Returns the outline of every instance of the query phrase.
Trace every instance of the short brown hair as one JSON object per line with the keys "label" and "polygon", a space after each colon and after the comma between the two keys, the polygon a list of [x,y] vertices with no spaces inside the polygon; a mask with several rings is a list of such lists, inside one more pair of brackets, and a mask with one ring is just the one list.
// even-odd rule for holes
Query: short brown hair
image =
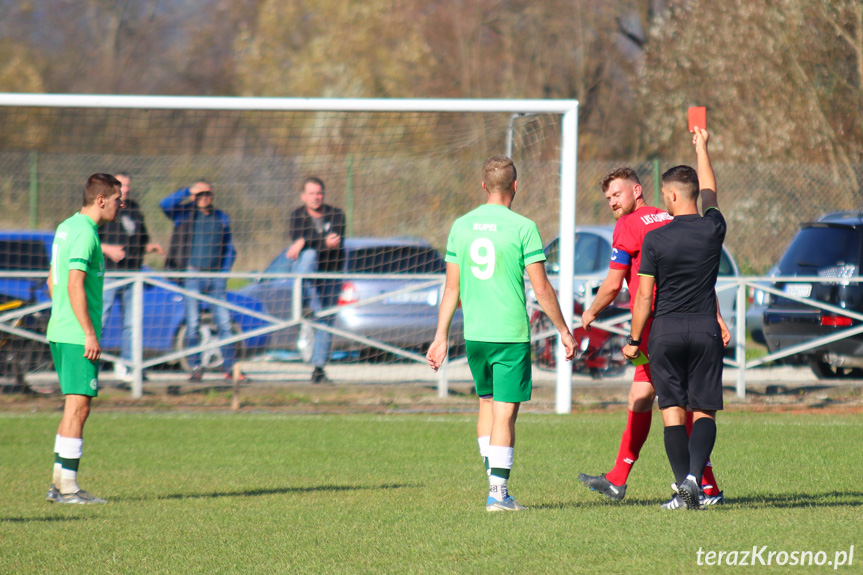
{"label": "short brown hair", "polygon": [[326,190],[325,185],[322,179],[318,177],[314,176],[309,176],[304,179],[302,186],[303,191],[308,183],[312,183],[320,186],[323,193]]}
{"label": "short brown hair", "polygon": [[672,168],[663,173],[661,178],[662,184],[677,184],[681,192],[687,195],[689,200],[697,199],[699,191],[699,182],[696,170],[686,165],[680,165]]}
{"label": "short brown hair", "polygon": [[493,192],[504,193],[510,191],[517,178],[517,172],[513,162],[508,156],[496,155],[487,159],[483,165],[483,180],[488,190]]}
{"label": "short brown hair", "polygon": [[628,167],[621,167],[613,170],[605,175],[600,181],[600,186],[603,192],[606,192],[612,182],[619,179],[632,181],[640,185],[640,181],[636,171]]}
{"label": "short brown hair", "polygon": [[99,196],[108,198],[120,191],[121,183],[113,175],[102,173],[98,173],[90,176],[86,182],[83,194],[83,204],[85,207],[93,204]]}

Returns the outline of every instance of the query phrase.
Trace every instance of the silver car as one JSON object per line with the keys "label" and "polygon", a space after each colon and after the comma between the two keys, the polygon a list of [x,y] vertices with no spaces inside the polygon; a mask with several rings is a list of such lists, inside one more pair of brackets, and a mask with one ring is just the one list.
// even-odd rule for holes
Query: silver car
{"label": "silver car", "polygon": [[[579,302],[583,302],[586,294],[586,285],[590,283],[594,294],[608,272],[612,248],[613,226],[576,227],[574,273],[577,278],[574,285],[575,297]],[[735,322],[736,290],[728,289],[718,292],[720,311],[731,333],[732,338],[727,349],[733,348],[736,341]],[[723,278],[739,276],[739,268],[727,248],[723,245],[718,274],[717,290],[729,282]],[[544,249],[547,258],[546,267],[548,275],[560,274],[558,238],[553,238]],[[629,295],[625,284],[623,289],[615,301],[616,305],[628,308]],[[552,277],[552,282],[557,288],[557,279]]]}
{"label": "silver car", "polygon": [[[356,336],[414,352],[422,351],[435,337],[442,278],[446,267],[443,258],[427,241],[417,238],[381,238],[361,237],[344,239],[345,257],[343,273],[352,275],[343,279],[337,303],[340,309],[335,315],[333,327]],[[291,319],[293,311],[293,279],[263,279],[239,291],[262,302],[268,313],[281,319]],[[299,351],[308,361],[314,329],[294,326],[270,334],[269,347],[276,350]],[[350,337],[333,336],[334,352],[359,350],[371,358],[379,353],[373,345]],[[454,353],[464,348],[462,312],[458,310],[453,319],[450,333]],[[289,273],[289,263],[283,251],[268,266],[264,273]],[[373,298],[373,303],[361,303]]]}

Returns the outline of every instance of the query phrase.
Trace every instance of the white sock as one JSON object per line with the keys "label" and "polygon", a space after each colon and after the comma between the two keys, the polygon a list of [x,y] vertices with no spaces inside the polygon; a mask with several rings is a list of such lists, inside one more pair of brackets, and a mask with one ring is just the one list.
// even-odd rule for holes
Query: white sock
{"label": "white sock", "polygon": [[483,460],[484,467],[485,466],[487,475],[490,475],[490,468],[488,464],[488,450],[490,442],[490,436],[479,436],[478,439],[479,452]]}
{"label": "white sock", "polygon": [[514,447],[490,445],[488,449],[489,467],[491,468],[512,469],[513,465]]}
{"label": "white sock", "polygon": [[481,436],[477,438],[480,453],[481,457],[486,458],[488,457],[488,451],[490,443],[490,436]]}
{"label": "white sock", "polygon": [[73,494],[80,490],[77,481],[77,471],[68,469],[61,469],[61,477],[58,488],[61,494]]}
{"label": "white sock", "polygon": [[[488,449],[488,458],[490,470],[494,468],[511,470],[513,465],[514,447],[490,445]],[[489,496],[499,501],[503,500],[508,496],[507,479],[499,476],[493,475],[489,471]]]}
{"label": "white sock", "polygon": [[[57,488],[60,484],[60,473],[61,467],[60,463],[55,461],[53,468],[52,484]],[[56,434],[55,439],[55,445],[54,447],[55,459],[59,452],[60,447],[59,447],[61,436]]]}
{"label": "white sock", "polygon": [[[73,460],[80,460],[83,452],[83,439],[58,436],[56,443],[56,451],[61,458]],[[55,484],[61,493],[65,494],[76,493],[80,488],[77,482],[77,471],[71,469],[61,468],[59,484]]]}
{"label": "white sock", "polygon": [[489,478],[489,497],[498,501],[502,501],[508,496],[507,479],[498,476],[490,475]]}

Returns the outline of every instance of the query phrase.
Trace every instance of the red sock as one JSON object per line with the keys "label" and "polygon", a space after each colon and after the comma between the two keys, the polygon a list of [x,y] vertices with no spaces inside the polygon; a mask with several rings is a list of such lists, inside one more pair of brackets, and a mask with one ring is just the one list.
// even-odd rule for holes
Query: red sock
{"label": "red sock", "polygon": [[652,412],[635,412],[629,411],[627,425],[623,434],[615,465],[611,471],[606,474],[606,478],[612,483],[619,486],[626,483],[633,464],[638,458],[640,451],[648,436],[652,420]]}
{"label": "red sock", "polygon": [[[701,482],[702,488],[707,496],[717,496],[721,493],[712,470],[712,463],[708,460],[704,470]],[[691,434],[693,423],[693,413],[687,410],[685,423],[687,435]],[[705,486],[710,486],[707,488],[703,487]]]}
{"label": "red sock", "polygon": [[717,496],[720,494],[720,490],[718,486],[712,470],[712,463],[708,460],[704,470],[701,484],[704,486],[711,486],[709,487],[702,487],[706,495],[711,496]]}

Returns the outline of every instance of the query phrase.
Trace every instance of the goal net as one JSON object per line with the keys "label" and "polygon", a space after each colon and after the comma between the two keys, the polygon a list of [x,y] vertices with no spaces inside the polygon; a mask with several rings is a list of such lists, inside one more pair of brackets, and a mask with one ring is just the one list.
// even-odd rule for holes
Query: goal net
{"label": "goal net", "polygon": [[[484,202],[480,170],[485,157],[510,152],[518,169],[519,187],[514,209],[537,222],[545,243],[560,235],[562,199],[574,222],[574,199],[564,197],[575,193],[575,102],[516,101],[322,100],[21,95],[0,95],[0,231],[3,281],[21,285],[0,287],[0,305],[21,300],[19,308],[1,311],[2,328],[13,342],[32,333],[30,352],[44,344],[44,326],[19,325],[27,310],[46,315],[45,258],[56,226],[81,208],[81,191],[90,173],[128,174],[131,198],[139,209],[151,242],[169,250],[183,215],[198,213],[198,199],[176,193],[203,178],[212,190],[211,208],[226,214],[237,259],[226,265],[229,247],[193,245],[182,248],[180,265],[169,269],[157,247],[114,265],[107,256],[106,297],[115,303],[105,313],[103,386],[148,374],[148,385],[184,384],[195,365],[203,367],[203,384],[224,381],[233,354],[247,377],[260,384],[310,381],[315,341],[323,331],[332,337],[325,370],[334,384],[436,382],[439,378],[424,365],[423,351],[434,336],[447,234],[453,219]],[[325,203],[343,210],[345,262],[338,272],[298,275],[287,252],[291,244],[290,213],[302,205],[303,181],[311,175],[325,182]],[[452,382],[468,382],[459,311],[451,333],[451,357],[446,377]],[[141,223],[122,210],[114,231],[139,232]],[[31,361],[6,373],[50,368],[50,362]],[[311,306],[311,296],[335,285],[324,306]],[[223,229],[195,220],[210,236],[227,240]],[[197,336],[188,309],[191,303],[199,309]],[[226,332],[220,307],[230,316],[230,333]],[[553,386],[553,371],[537,379]],[[572,133],[564,137],[567,121]]]}

